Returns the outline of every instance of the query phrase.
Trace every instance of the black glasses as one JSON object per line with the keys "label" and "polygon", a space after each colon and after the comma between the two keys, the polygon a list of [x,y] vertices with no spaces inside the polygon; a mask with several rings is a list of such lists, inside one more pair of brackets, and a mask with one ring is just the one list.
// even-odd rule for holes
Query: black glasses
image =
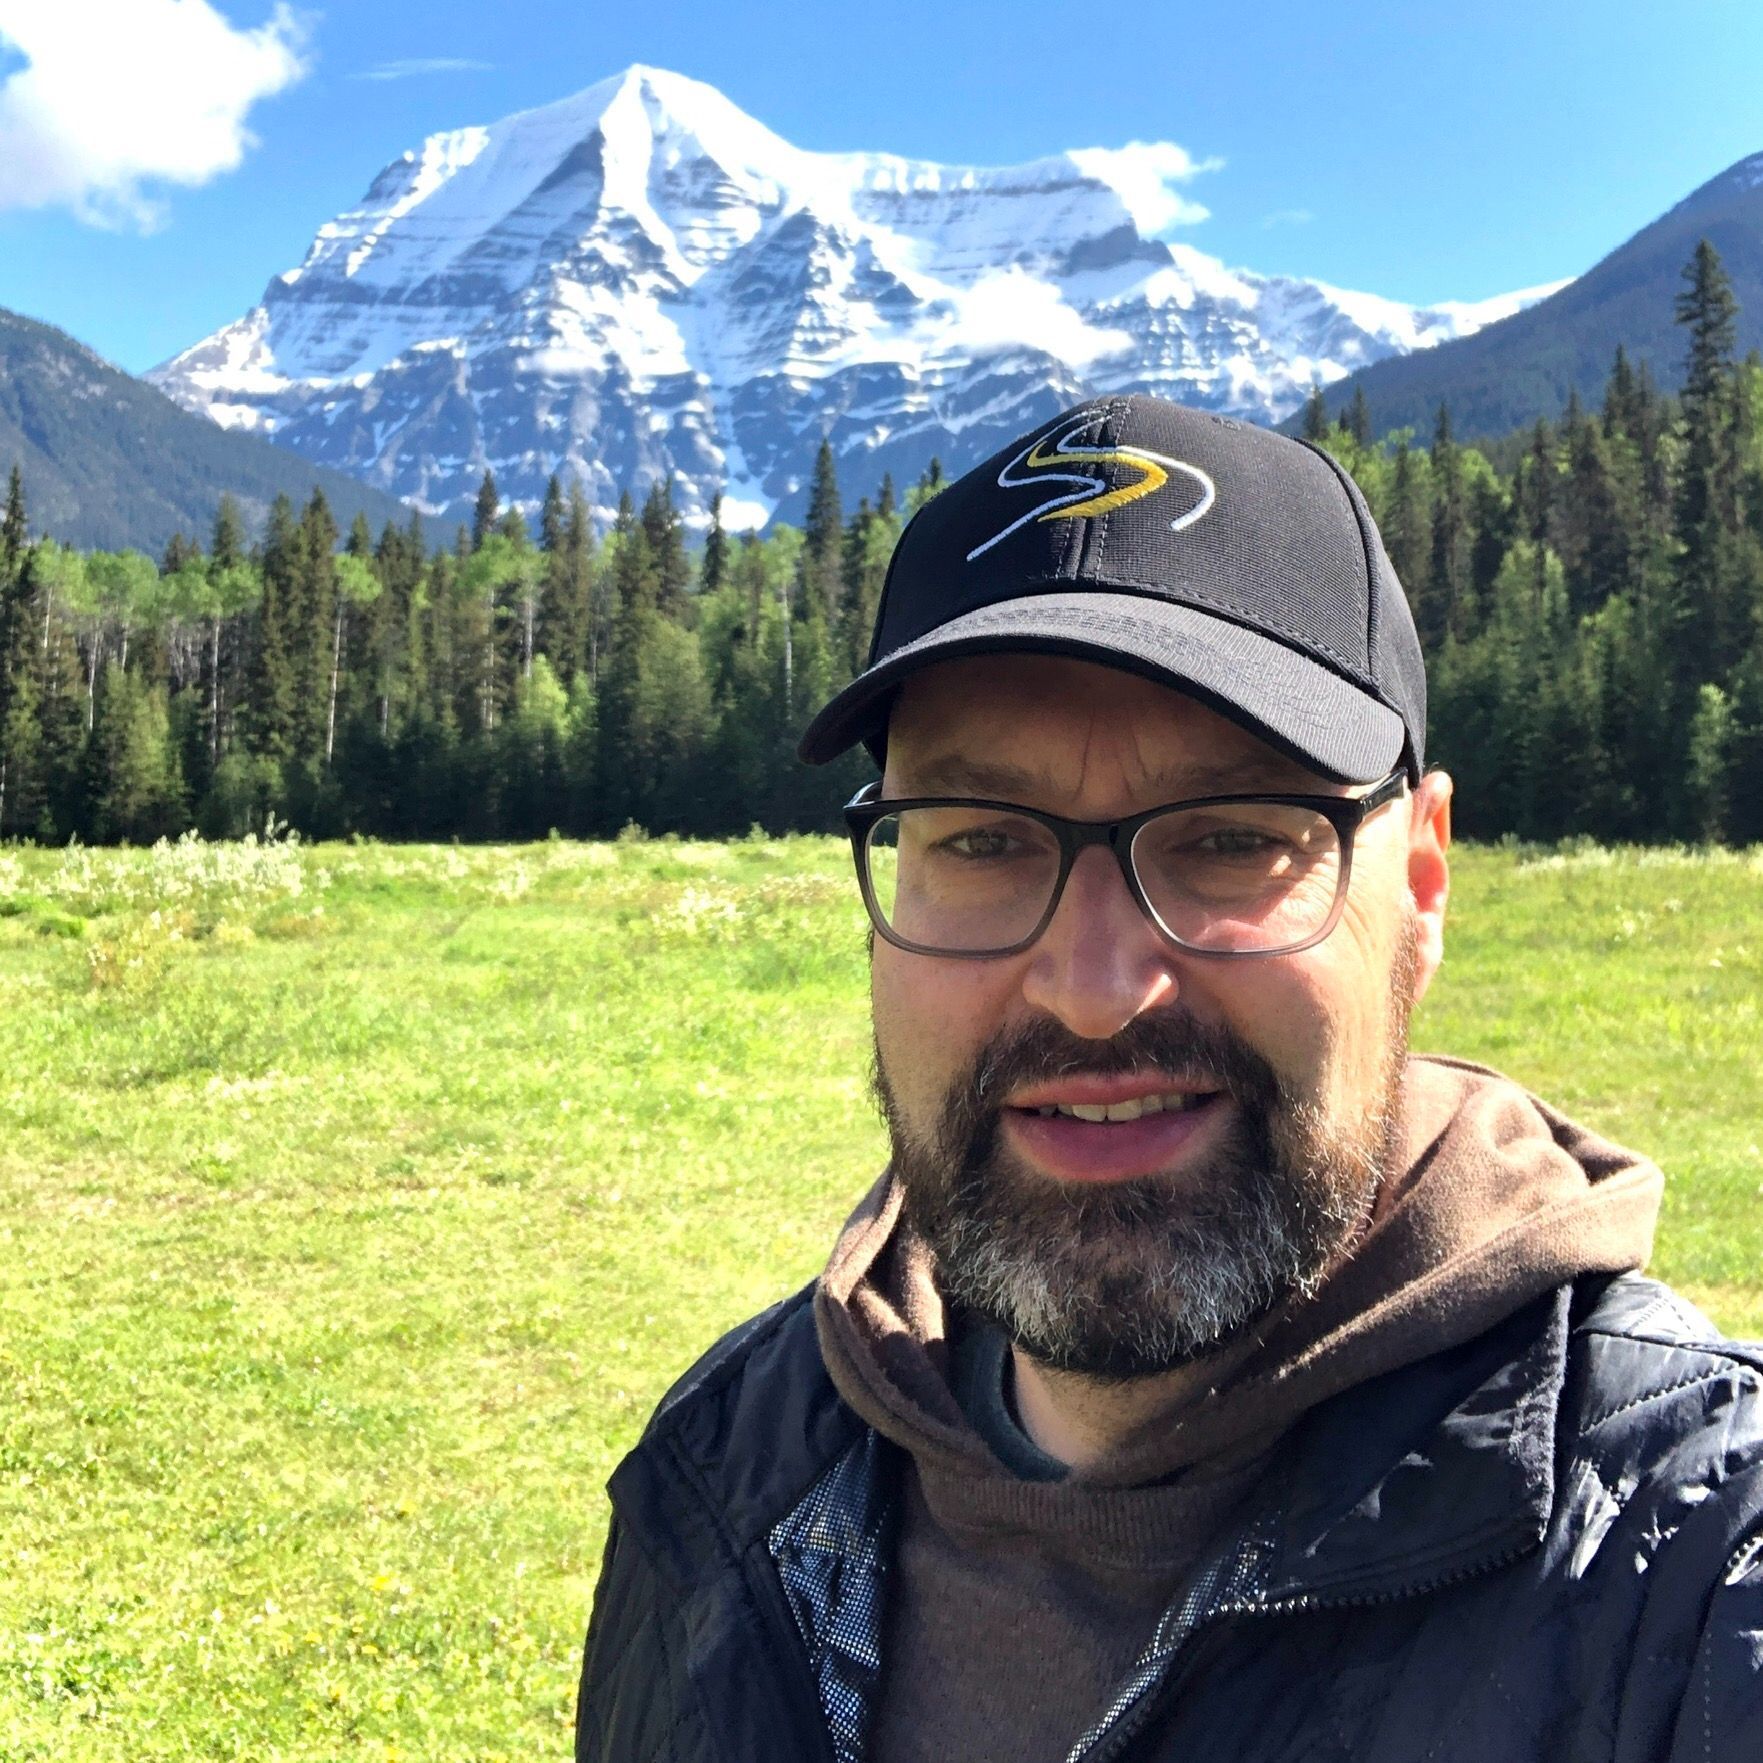
{"label": "black glasses", "polygon": [[1362,796],[1271,794],[1204,798],[1162,805],[1116,821],[1078,821],[1014,804],[963,798],[879,799],[880,782],[864,786],[844,810],[866,908],[877,931],[894,946],[919,954],[988,958],[1016,954],[1036,942],[1052,919],[1078,854],[1092,844],[1111,848],[1137,904],[1172,942],[1193,953],[1223,957],[1296,953],[1326,939],[1339,919],[1349,885],[1354,835],[1370,813],[1402,794],[1406,776],[1399,768]]}

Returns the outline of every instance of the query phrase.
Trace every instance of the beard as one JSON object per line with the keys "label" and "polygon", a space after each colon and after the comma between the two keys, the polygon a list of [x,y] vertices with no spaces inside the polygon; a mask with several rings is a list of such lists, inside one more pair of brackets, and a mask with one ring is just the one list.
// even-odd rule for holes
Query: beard
{"label": "beard", "polygon": [[[878,1040],[873,1080],[903,1191],[904,1215],[933,1252],[944,1296],[991,1322],[1033,1358],[1053,1368],[1112,1383],[1164,1372],[1218,1350],[1287,1301],[1311,1296],[1363,1227],[1392,1158],[1417,951],[1412,915],[1404,921],[1371,1094],[1344,1102],[1337,1116],[1321,1100],[1320,1072],[1310,1085],[1280,1073],[1232,1029],[1200,1023],[1184,1010],[1147,1013],[1107,1042],[1088,1041],[1046,1016],[994,1037],[952,1082],[929,1133],[914,1129],[897,1102]],[[1075,1072],[1109,1075],[1154,1072],[1221,1092],[1232,1112],[1219,1143],[1176,1181],[1157,1174],[1098,1186],[1058,1181],[1023,1165],[1004,1142],[1002,1096]]]}

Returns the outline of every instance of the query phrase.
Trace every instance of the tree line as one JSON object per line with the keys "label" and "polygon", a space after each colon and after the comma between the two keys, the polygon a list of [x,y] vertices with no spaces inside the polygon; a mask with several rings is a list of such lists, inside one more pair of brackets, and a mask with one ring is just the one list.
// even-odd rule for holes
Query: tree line
{"label": "tree line", "polygon": [[[513,838],[612,835],[627,825],[702,834],[826,827],[869,768],[861,752],[821,772],[800,767],[792,751],[804,720],[862,665],[885,571],[904,520],[943,484],[936,461],[900,500],[888,480],[847,515],[830,445],[815,457],[804,527],[731,535],[715,503],[708,538],[694,550],[665,479],[638,506],[628,492],[602,536],[579,489],[552,478],[534,531],[486,472],[471,522],[446,549],[430,549],[419,521],[339,532],[321,492],[300,509],[279,498],[255,541],[228,500],[203,543],[180,536],[157,562],[135,551],[80,553],[29,532],[21,473],[12,470],[0,530],[0,838],[144,842],[193,827],[218,838],[288,821],[310,836]],[[1362,395],[1332,416],[1320,389],[1305,408],[1305,436],[1339,456],[1364,489],[1415,610],[1431,677],[1430,753],[1460,778],[1459,827],[1476,837],[1763,840],[1763,361],[1734,359],[1735,301],[1716,252],[1703,242],[1676,303],[1688,360],[1682,395],[1668,398],[1618,350],[1602,405],[1479,448],[1455,440],[1445,408],[1427,445],[1405,432],[1373,442]]]}

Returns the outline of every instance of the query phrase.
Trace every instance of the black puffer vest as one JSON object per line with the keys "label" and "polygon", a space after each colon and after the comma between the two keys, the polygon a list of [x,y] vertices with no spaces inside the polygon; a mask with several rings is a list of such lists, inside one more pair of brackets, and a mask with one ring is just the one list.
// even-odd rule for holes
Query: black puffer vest
{"label": "black puffer vest", "polygon": [[[1763,1350],[1730,1342],[1659,1283],[1627,1274],[1565,1286],[1469,1344],[1377,1378],[1318,1407],[1289,1433],[1242,1523],[1209,1553],[1067,1763],[1197,1763],[1763,1763]],[[587,1641],[575,1748],[582,1763],[860,1763],[882,1672],[887,1587],[902,1459],[843,1403],[824,1373],[806,1291],[727,1336],[670,1394],[609,1484],[614,1515]]]}

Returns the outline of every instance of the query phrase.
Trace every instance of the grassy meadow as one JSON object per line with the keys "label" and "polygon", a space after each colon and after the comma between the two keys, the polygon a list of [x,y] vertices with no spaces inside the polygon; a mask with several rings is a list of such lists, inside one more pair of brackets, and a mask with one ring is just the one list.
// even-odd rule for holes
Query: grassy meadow
{"label": "grassy meadow", "polygon": [[[185,844],[152,852],[0,852],[0,1761],[526,1759],[567,1754],[579,1649],[604,1525],[601,1484],[663,1387],[721,1329],[809,1277],[882,1152],[867,1097],[862,921],[840,842],[755,839],[726,844],[651,842],[487,848]],[[1656,1265],[1735,1332],[1763,1334],[1763,853],[1604,852],[1461,851],[1448,966],[1416,1026],[1416,1043],[1497,1064],[1587,1123],[1658,1157],[1671,1176]]]}

